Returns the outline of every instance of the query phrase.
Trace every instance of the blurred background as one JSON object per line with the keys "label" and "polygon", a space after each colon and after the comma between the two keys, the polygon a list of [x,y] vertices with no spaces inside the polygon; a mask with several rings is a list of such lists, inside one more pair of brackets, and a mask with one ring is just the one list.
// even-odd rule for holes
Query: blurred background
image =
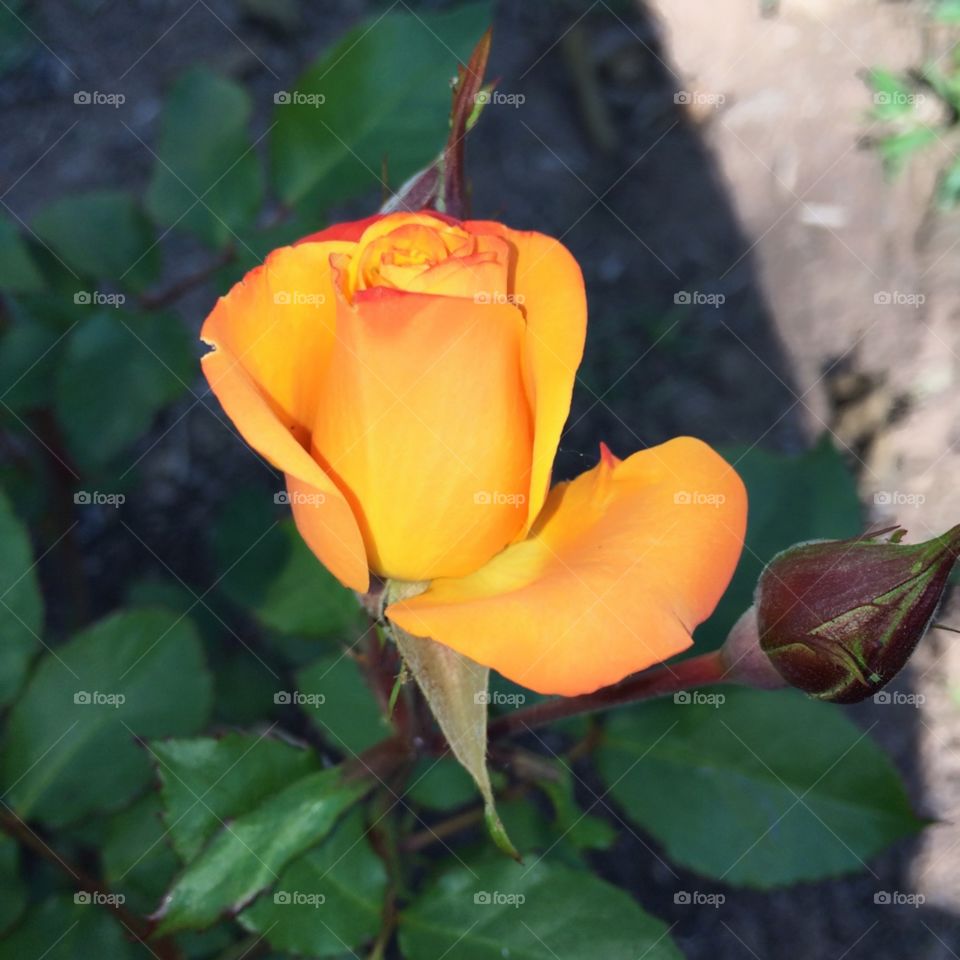
{"label": "blurred background", "polygon": [[[199,375],[197,330],[215,300],[268,250],[333,221],[366,215],[440,149],[455,58],[466,56],[491,14],[495,30],[490,72],[503,96],[486,107],[467,150],[474,214],[560,237],[582,264],[591,308],[587,351],[556,470],[567,477],[595,463],[601,437],[620,455],[686,432],[722,447],[751,483],[751,552],[706,644],[718,638],[747,601],[761,561],[794,539],[851,535],[870,523],[901,522],[916,541],[941,532],[960,518],[958,344],[960,238],[958,141],[960,4],[855,0],[675,0],[464,4],[293,0],[8,0],[0,5],[0,468],[10,508],[30,530],[50,644],[118,608],[157,602],[199,622],[215,677],[214,721],[229,725],[260,720],[259,691],[278,663],[309,663],[315,634],[355,629],[351,610],[292,535],[275,473],[240,441]],[[577,797],[616,828],[618,838],[592,862],[667,922],[689,958],[943,958],[960,956],[960,750],[960,657],[949,634],[933,632],[896,688],[901,698],[851,710],[860,726],[890,751],[918,811],[936,821],[925,833],[868,862],[859,873],[766,892],[709,880],[665,865],[657,839],[630,825],[599,783],[585,773]],[[34,641],[15,637],[1,657],[8,703],[28,672]],[[678,888],[724,893],[719,909],[675,902]],[[15,634],[41,614],[18,610],[4,622]],[[915,896],[910,904],[883,901],[890,890]]]}

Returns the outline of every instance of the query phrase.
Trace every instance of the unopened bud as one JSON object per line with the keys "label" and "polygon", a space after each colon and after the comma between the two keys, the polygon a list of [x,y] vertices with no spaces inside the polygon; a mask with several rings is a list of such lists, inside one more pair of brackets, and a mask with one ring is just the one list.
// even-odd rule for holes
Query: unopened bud
{"label": "unopened bud", "polygon": [[848,704],[865,699],[887,684],[902,668],[932,622],[960,550],[960,526],[922,544],[901,544],[905,530],[897,528],[844,541],[821,541],[795,545],[776,556],[762,573],[757,587],[755,603],[759,644],[779,674],[791,685],[821,699]]}

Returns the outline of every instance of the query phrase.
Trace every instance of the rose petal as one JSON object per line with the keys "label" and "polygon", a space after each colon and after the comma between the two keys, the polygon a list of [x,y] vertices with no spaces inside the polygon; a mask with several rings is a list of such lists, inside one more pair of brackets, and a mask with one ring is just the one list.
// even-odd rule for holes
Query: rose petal
{"label": "rose petal", "polygon": [[592,691],[672,656],[692,644],[690,632],[711,613],[730,580],[741,550],[746,520],[746,494],[739,476],[721,457],[697,439],[679,438],[619,461],[607,453],[595,468],[553,489],[528,539],[508,547],[477,572],[462,578],[435,581],[424,594],[389,606],[387,616],[410,634],[428,636],[538,692],[574,695]]}
{"label": "rose petal", "polygon": [[497,234],[508,240],[514,248],[516,260],[510,289],[526,317],[525,361],[534,411],[534,447],[530,491],[530,508],[527,529],[534,522],[548,492],[553,465],[562,431],[568,416],[576,373],[582,358],[586,332],[587,310],[582,274],[574,258],[560,242],[540,233],[516,231],[491,221],[466,221],[463,226],[472,232]]}

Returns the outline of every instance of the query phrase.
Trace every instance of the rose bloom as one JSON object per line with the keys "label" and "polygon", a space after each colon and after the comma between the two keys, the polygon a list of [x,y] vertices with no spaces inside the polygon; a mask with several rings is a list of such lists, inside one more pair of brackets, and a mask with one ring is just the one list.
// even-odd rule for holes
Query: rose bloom
{"label": "rose bloom", "polygon": [[576,695],[612,683],[689,647],[693,628],[710,614],[728,583],[742,547],[746,514],[746,494],[737,473],[702,441],[682,437],[619,459],[603,446],[597,466],[550,489],[551,472],[583,350],[587,314],[582,274],[569,252],[555,239],[485,221],[460,221],[429,211],[383,215],[334,226],[272,253],[215,305],[200,334],[213,349],[201,361],[211,388],[246,441],[284,474],[296,526],[313,552],[342,583],[362,593],[369,589],[371,572],[417,594],[388,605],[387,618],[412,635],[432,638],[538,692]]}

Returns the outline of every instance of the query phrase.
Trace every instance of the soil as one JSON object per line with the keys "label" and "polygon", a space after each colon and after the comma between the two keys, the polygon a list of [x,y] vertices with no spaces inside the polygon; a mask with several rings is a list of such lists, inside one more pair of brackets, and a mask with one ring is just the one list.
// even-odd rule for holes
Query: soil
{"label": "soil", "polygon": [[[913,539],[939,533],[960,515],[957,366],[960,216],[935,212],[931,199],[940,162],[952,149],[945,142],[894,184],[885,179],[876,153],[864,147],[870,96],[861,75],[874,64],[903,70],[946,52],[954,38],[929,24],[922,3],[857,0],[732,0],[724,4],[658,0],[647,7],[601,0],[591,3],[501,3],[497,9],[492,70],[506,93],[523,93],[522,105],[491,105],[469,144],[475,212],[562,237],[583,266],[592,316],[586,357],[557,471],[569,476],[595,460],[600,437],[620,455],[684,432],[721,444],[739,442],[795,453],[828,429],[860,478],[866,519],[888,519],[877,502],[893,498]],[[265,129],[275,89],[285,89],[315,55],[378,5],[357,0],[303,4],[302,24],[292,32],[251,15],[253,0],[129,0],[35,3],[32,20],[43,43],[22,68],[0,80],[3,203],[24,220],[47,198],[102,184],[143,187],[154,159],[140,141],[154,142],[163,93],[182,68],[199,61],[242,79],[255,94],[255,131]],[[734,890],[684,876],[685,888],[726,894],[721,909],[693,909],[672,902],[678,883],[640,839],[625,834],[600,869],[670,923],[683,952],[693,960],[938,959],[960,954],[960,827],[951,822],[960,802],[960,714],[953,693],[960,681],[960,652],[945,633],[926,640],[899,688],[919,695],[920,707],[861,706],[852,712],[893,755],[919,809],[939,821],[922,838],[879,857],[863,875],[769,893]],[[143,447],[147,492],[125,515],[137,538],[116,525],[82,531],[104,610],[119,602],[133,577],[168,566],[199,591],[213,580],[198,530],[232,486],[269,471],[236,438],[197,378],[195,394],[166,416]],[[207,254],[172,237],[165,244],[171,280],[203,266]],[[82,89],[124,93],[124,107],[77,110],[72,93]],[[183,314],[197,330],[217,291],[211,284],[183,301]],[[874,904],[879,890],[924,894],[921,908]],[[360,215],[378,200],[372,195],[342,212]]]}

